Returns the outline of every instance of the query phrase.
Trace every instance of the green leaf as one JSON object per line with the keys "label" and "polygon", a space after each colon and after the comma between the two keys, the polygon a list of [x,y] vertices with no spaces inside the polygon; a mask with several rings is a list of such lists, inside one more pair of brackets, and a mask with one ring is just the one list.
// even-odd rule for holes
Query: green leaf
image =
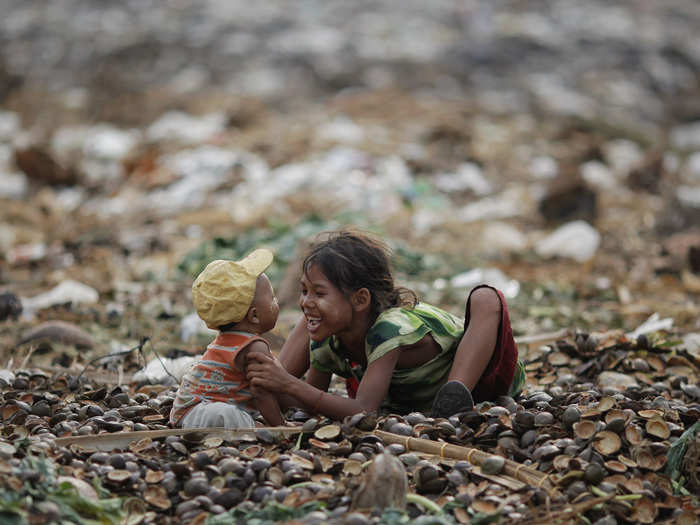
{"label": "green leaf", "polygon": [[490,523],[495,523],[501,520],[501,516],[500,511],[495,513],[488,514],[482,513],[478,513],[474,515],[470,521],[470,525],[486,525]]}

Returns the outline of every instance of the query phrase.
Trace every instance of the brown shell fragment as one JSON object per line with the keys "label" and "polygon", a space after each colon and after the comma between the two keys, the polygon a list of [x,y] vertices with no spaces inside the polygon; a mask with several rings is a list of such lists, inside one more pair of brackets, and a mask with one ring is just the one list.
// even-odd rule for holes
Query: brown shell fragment
{"label": "brown shell fragment", "polygon": [[127,470],[116,469],[108,472],[107,477],[108,480],[114,483],[120,484],[126,482],[131,478],[131,473]]}
{"label": "brown shell fragment", "polygon": [[616,402],[614,398],[609,396],[601,398],[598,405],[598,409],[602,412],[606,412],[610,410],[616,406]]}
{"label": "brown shell fragment", "polygon": [[589,420],[581,420],[573,425],[574,436],[584,439],[588,439],[592,438],[595,434],[597,429],[596,422]]}
{"label": "brown shell fragment", "polygon": [[167,492],[162,486],[154,486],[152,485],[147,487],[144,493],[144,500],[154,507],[162,510],[166,510],[170,508],[172,504]]}
{"label": "brown shell fragment", "polygon": [[151,484],[155,484],[159,483],[163,480],[165,476],[162,471],[156,471],[148,469],[145,475],[145,482]]}
{"label": "brown shell fragment", "polygon": [[634,446],[640,444],[644,438],[642,430],[635,424],[629,424],[625,429],[625,438],[630,445]]}
{"label": "brown shell fragment", "polygon": [[248,459],[252,459],[258,457],[264,452],[264,449],[261,445],[254,444],[247,447],[241,451],[241,456],[242,456]]}
{"label": "brown shell fragment", "polygon": [[635,502],[632,516],[630,518],[632,521],[645,524],[654,523],[658,514],[658,510],[654,502],[647,498],[641,498]]}
{"label": "brown shell fragment", "polygon": [[592,446],[600,453],[605,456],[616,454],[621,449],[621,439],[617,434],[607,431],[602,431],[595,435],[595,441]]}
{"label": "brown shell fragment", "polygon": [[309,438],[308,443],[312,446],[319,449],[323,450],[327,450],[331,449],[331,446],[328,442],[313,438]]}
{"label": "brown shell fragment", "polygon": [[314,432],[314,436],[319,440],[328,441],[336,439],[341,433],[341,429],[339,425],[330,424],[321,427]]}
{"label": "brown shell fragment", "polygon": [[669,426],[663,419],[659,418],[653,418],[648,420],[647,421],[645,427],[648,434],[661,439],[664,440],[669,438],[671,433]]}
{"label": "brown shell fragment", "polygon": [[620,461],[614,460],[609,460],[604,463],[604,466],[610,471],[620,473],[625,473],[628,469],[627,465],[626,465]]}

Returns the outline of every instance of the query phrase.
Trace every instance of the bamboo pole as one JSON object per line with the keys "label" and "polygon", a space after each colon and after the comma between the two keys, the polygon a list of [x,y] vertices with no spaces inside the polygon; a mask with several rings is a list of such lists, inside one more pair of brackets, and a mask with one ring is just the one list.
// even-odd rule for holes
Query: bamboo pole
{"label": "bamboo pole", "polygon": [[183,428],[137,431],[130,431],[81,436],[71,436],[54,439],[54,443],[58,446],[75,445],[94,448],[104,451],[109,451],[119,448],[125,448],[132,442],[147,438],[152,439],[174,435],[200,434],[221,436],[225,438],[233,438],[248,434],[255,434],[261,431],[266,431],[288,435],[302,432],[301,426],[296,427],[284,426],[276,427],[263,427],[232,429],[226,429],[221,427],[203,428]]}
{"label": "bamboo pole", "polygon": [[[445,458],[465,460],[474,465],[479,466],[487,458],[494,455],[474,448],[465,447],[444,442],[439,442],[427,439],[403,436],[380,430],[375,430],[373,434],[390,444],[394,443],[403,445],[408,452],[409,450],[437,455]],[[505,462],[503,473],[529,485],[544,489],[551,493],[553,487],[547,474],[509,459],[504,458]]]}

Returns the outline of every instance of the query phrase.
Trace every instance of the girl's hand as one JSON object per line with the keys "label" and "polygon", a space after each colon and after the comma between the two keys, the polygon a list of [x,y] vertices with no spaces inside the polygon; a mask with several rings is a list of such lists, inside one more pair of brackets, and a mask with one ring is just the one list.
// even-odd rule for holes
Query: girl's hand
{"label": "girl's hand", "polygon": [[274,356],[268,354],[256,353],[248,356],[246,375],[250,383],[252,388],[261,388],[272,392],[281,393],[287,391],[289,384],[296,379],[288,373]]}

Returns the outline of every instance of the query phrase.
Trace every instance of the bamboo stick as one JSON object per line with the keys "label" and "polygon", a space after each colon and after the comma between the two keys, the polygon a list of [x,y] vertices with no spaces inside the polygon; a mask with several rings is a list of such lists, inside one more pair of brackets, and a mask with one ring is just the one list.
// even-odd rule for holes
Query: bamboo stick
{"label": "bamboo stick", "polygon": [[[477,449],[419,438],[403,436],[376,429],[373,433],[389,444],[395,443],[403,445],[408,450],[428,453],[447,458],[463,460],[478,466],[487,458],[494,455]],[[528,484],[551,492],[553,488],[548,475],[535,469],[505,458],[505,464],[503,473]]]}
{"label": "bamboo stick", "polygon": [[207,428],[184,428],[106,433],[94,435],[64,437],[53,440],[57,446],[66,446],[74,444],[79,446],[95,448],[102,451],[109,451],[119,448],[125,448],[132,442],[147,438],[151,439],[173,435],[183,435],[195,433],[209,435],[219,435],[225,437],[234,437],[249,434],[254,434],[261,431],[266,431],[284,434],[294,434],[302,432],[302,427],[277,426],[279,427],[262,427],[235,429],[227,429],[219,427]]}

